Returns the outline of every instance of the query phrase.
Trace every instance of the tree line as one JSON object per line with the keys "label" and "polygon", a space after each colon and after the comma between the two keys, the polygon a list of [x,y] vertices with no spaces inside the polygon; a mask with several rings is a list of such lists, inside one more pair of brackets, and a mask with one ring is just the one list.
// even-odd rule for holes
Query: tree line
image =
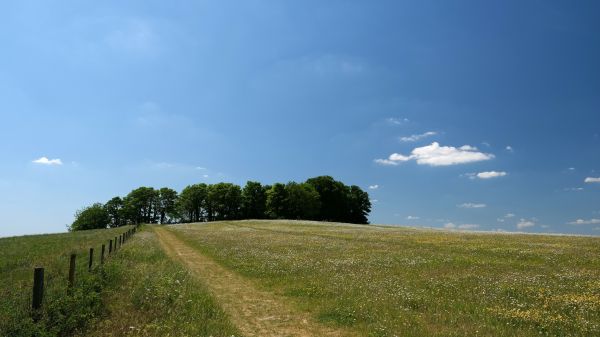
{"label": "tree line", "polygon": [[201,183],[187,186],[180,193],[168,187],[157,189],[150,187],[140,187],[133,190],[124,197],[117,196],[104,203],[96,203],[77,211],[69,230],[82,230],[124,226],[129,224],[156,223],[162,224],[247,219],[299,219],[367,224],[371,206],[368,194],[356,185],[348,186],[329,176],[318,176],[301,183],[293,182],[263,185],[259,182],[248,181],[244,187],[230,183],[205,184]]}

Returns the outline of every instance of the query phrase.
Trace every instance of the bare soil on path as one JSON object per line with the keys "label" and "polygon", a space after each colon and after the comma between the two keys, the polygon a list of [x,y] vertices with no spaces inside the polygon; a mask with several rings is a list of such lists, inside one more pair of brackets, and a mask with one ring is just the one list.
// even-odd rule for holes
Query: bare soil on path
{"label": "bare soil on path", "polygon": [[349,336],[356,336],[357,334],[341,329],[335,329],[314,321],[308,313],[300,312],[289,305],[284,297],[259,289],[248,279],[223,267],[210,258],[206,256],[184,243],[168,230],[163,228],[156,228],[156,232],[162,247],[169,256],[182,262],[192,273],[206,284],[221,306],[229,315],[232,321],[245,336],[276,337],[297,336],[301,337],[310,336],[330,336],[334,337]]}

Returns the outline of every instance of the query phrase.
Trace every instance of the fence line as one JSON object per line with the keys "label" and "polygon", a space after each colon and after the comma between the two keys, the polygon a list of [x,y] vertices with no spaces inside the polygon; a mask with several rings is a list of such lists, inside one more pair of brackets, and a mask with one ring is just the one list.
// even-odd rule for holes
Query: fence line
{"label": "fence line", "polygon": [[[32,317],[36,322],[42,314],[40,312],[42,307],[44,294],[44,267],[36,267],[34,269],[33,292],[31,308]],[[75,284],[76,260],[77,255],[73,252],[70,257],[68,280],[68,288],[70,293]],[[119,247],[121,246],[137,232],[139,225],[129,229],[118,236]],[[108,252],[108,256],[117,251],[117,236],[113,239],[115,240],[109,239]],[[89,247],[88,273],[93,271],[93,261],[94,247]],[[100,265],[103,265],[105,261],[105,246],[104,242],[101,246]],[[114,250],[113,247],[113,241],[114,243]]]}

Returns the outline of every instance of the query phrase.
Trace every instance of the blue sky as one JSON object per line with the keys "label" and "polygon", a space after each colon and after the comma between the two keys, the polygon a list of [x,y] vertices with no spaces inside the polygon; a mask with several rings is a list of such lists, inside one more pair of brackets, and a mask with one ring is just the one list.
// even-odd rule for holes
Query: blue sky
{"label": "blue sky", "polygon": [[3,4],[0,13],[0,155],[0,210],[2,217],[0,236],[63,231],[78,208],[98,201],[102,202],[142,185],[180,189],[197,182],[295,181],[326,174],[367,189],[373,200],[372,223],[461,229],[600,234],[600,27],[598,2],[516,1],[487,2],[475,1],[219,1],[62,1],[60,6],[46,1],[20,1]]}

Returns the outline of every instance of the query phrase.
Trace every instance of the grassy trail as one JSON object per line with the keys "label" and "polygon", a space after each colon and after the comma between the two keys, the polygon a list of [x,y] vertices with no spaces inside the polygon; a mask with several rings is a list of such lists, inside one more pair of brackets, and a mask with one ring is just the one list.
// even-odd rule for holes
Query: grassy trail
{"label": "grassy trail", "polygon": [[353,336],[354,334],[343,329],[333,329],[313,321],[308,313],[299,312],[287,305],[285,299],[272,293],[260,290],[249,280],[225,268],[186,244],[165,229],[157,228],[156,232],[161,244],[168,256],[183,262],[186,267],[206,284],[225,311],[229,314],[232,321],[245,336]]}

